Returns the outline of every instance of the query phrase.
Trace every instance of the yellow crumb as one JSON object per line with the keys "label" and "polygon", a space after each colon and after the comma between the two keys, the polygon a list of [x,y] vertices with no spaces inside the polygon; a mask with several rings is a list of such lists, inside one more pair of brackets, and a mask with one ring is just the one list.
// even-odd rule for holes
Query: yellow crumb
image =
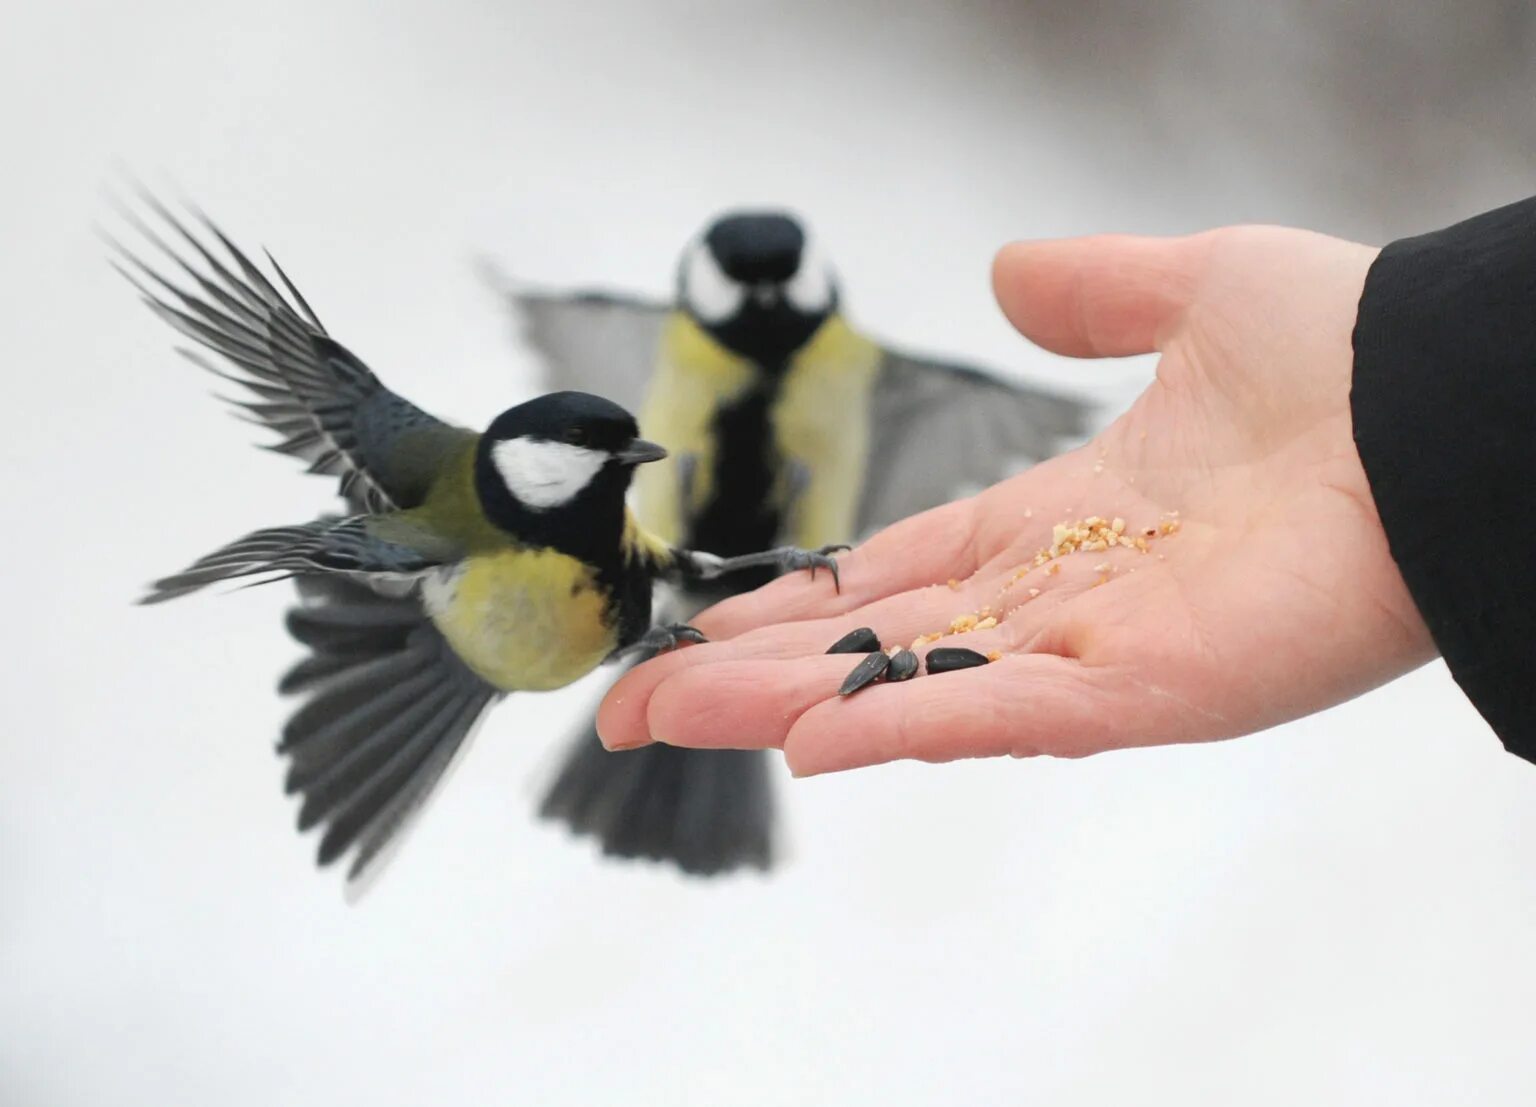
{"label": "yellow crumb", "polygon": [[[1050,545],[1037,551],[1028,563],[1015,570],[1003,586],[1002,593],[1035,568],[1045,567],[1046,575],[1055,575],[1059,570],[1057,560],[1069,554],[1079,552],[1102,552],[1121,547],[1147,553],[1152,540],[1178,532],[1181,526],[1177,511],[1164,512],[1160,524],[1130,530],[1124,517],[1116,516],[1109,519],[1095,515],[1073,522],[1061,522],[1053,525]],[[1097,571],[1114,571],[1101,564]],[[983,619],[989,613],[984,609],[980,614]]]}

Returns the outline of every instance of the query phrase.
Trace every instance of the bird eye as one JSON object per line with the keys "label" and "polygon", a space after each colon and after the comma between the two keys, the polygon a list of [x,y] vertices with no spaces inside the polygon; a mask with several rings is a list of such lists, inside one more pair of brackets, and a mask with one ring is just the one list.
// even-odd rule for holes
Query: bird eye
{"label": "bird eye", "polygon": [[588,435],[584,428],[574,427],[567,430],[564,435],[564,441],[569,444],[580,446],[586,445],[588,440]]}

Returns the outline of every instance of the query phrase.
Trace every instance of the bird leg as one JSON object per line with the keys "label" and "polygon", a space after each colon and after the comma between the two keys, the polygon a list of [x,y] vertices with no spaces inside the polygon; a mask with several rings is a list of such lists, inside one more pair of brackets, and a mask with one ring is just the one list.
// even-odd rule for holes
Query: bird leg
{"label": "bird leg", "polygon": [[668,652],[684,644],[701,644],[709,641],[699,630],[681,623],[653,626],[637,640],[613,651],[607,660],[614,660],[636,653],[645,653],[649,656]]}
{"label": "bird leg", "polygon": [[713,580],[725,574],[751,568],[774,567],[782,573],[804,569],[810,569],[813,580],[818,569],[827,569],[833,577],[835,589],[840,592],[840,579],[837,561],[830,555],[852,548],[847,545],[837,544],[825,546],[813,551],[791,546],[781,547],[755,553],[726,558],[698,551],[682,551],[686,565],[683,571],[699,580]]}

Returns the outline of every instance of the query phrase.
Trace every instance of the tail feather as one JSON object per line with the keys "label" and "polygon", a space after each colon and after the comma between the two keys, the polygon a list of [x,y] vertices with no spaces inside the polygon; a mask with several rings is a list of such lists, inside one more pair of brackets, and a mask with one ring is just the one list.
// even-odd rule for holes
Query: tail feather
{"label": "tail feather", "polygon": [[400,695],[408,682],[420,686],[423,675],[430,681],[431,671],[422,672],[428,660],[406,646],[406,648],[360,659],[319,690],[291,715],[284,727],[278,749],[283,753],[299,757],[310,746],[324,750],[335,744],[338,737],[344,740],[375,716],[412,702]]}
{"label": "tail feather", "polygon": [[312,689],[329,678],[335,676],[349,668],[362,656],[367,656],[362,653],[335,653],[331,654],[315,654],[303,659],[290,668],[279,681],[278,690],[281,694],[295,694]]}
{"label": "tail feather", "polygon": [[567,824],[575,833],[597,838],[605,855],[675,863],[685,873],[715,875],[746,867],[768,870],[773,862],[774,803],[765,750],[691,750],[656,744],[629,751],[609,752],[602,746],[590,722],[574,736],[565,760],[540,806],[540,816]]}
{"label": "tail feather", "polygon": [[286,788],[303,796],[298,818],[301,831],[323,825],[317,861],[326,866],[355,849],[348,875],[354,881],[384,856],[387,847],[402,834],[441,781],[497,692],[464,666],[416,602],[383,596],[345,578],[308,578],[299,582],[305,604],[289,613],[289,630],[312,651],[282,678],[283,690],[307,690],[308,698],[286,723],[279,749],[290,760]]}
{"label": "tail feather", "polygon": [[[357,690],[368,698],[345,708],[323,726],[306,734],[300,741],[283,748],[290,760],[285,789],[290,793],[304,792],[307,806],[314,797],[311,790],[344,774],[349,766],[366,763],[367,752],[377,747],[390,750],[389,739],[399,733],[402,724],[421,725],[431,716],[423,716],[422,708],[439,703],[446,691],[437,686],[436,674],[430,670],[409,671],[398,681],[391,677],[389,666],[373,665],[364,670],[366,677]],[[327,702],[323,695],[306,708]],[[417,659],[405,654],[406,664]]]}
{"label": "tail feather", "polygon": [[[421,621],[420,605],[412,599],[389,598],[375,594],[377,599],[368,604],[315,604],[292,609],[287,616],[287,629],[299,641],[307,645],[333,652],[353,641],[370,642],[376,640],[377,633],[393,631],[404,634]],[[313,586],[306,583],[300,590],[313,592]]]}
{"label": "tail feather", "polygon": [[[355,784],[342,798],[327,826],[319,847],[319,860],[322,865],[330,863],[359,841],[387,830],[377,822],[399,797],[412,790],[417,773],[431,761],[444,739],[455,742],[465,736],[474,718],[463,718],[467,706],[480,707],[484,704],[467,704],[451,693],[440,693],[432,698],[432,710],[415,726],[402,732],[397,739],[382,751],[383,756],[371,772],[362,773]],[[416,782],[414,787],[430,787],[436,779]]]}

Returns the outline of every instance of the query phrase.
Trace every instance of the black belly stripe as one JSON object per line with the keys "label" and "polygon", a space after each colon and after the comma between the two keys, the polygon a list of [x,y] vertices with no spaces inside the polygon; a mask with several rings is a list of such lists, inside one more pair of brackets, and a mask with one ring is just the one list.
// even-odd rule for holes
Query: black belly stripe
{"label": "black belly stripe", "polygon": [[[772,495],[783,460],[775,442],[768,414],[777,397],[779,373],[769,373],[764,387],[755,388],[735,403],[717,410],[712,427],[716,448],[709,499],[692,518],[688,536],[688,547],[726,557],[762,551],[777,545],[784,521],[781,512],[772,504]],[[729,578],[732,591],[757,587],[776,575],[771,569],[744,571]]]}

